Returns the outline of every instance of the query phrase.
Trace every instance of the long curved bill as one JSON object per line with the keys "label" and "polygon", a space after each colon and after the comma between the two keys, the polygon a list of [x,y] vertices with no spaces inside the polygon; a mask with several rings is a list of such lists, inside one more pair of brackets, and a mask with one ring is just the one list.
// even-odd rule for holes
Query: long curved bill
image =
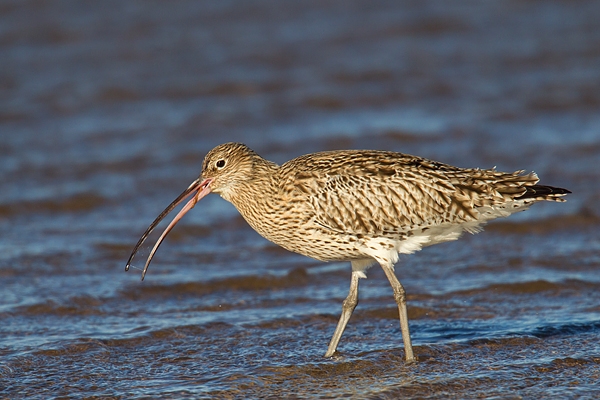
{"label": "long curved bill", "polygon": [[139,249],[146,239],[154,229],[174,208],[191,195],[194,195],[179,212],[163,232],[155,244],[147,259],[143,270],[141,279],[143,281],[151,260],[162,242],[167,235],[182,217],[195,206],[197,202],[211,192],[210,185],[213,179],[209,178],[202,180],[200,178],[196,180],[182,193],[154,220],[141,237],[134,248],[125,267],[125,271],[129,270],[133,259]]}

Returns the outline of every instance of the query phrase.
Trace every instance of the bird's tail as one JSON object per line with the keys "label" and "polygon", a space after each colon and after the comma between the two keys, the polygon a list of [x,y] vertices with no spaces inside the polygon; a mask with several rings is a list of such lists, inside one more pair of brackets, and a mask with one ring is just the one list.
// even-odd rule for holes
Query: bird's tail
{"label": "bird's tail", "polygon": [[530,186],[525,186],[525,192],[520,196],[515,198],[515,200],[533,199],[538,200],[542,200],[564,202],[565,200],[561,198],[561,197],[572,192],[568,190],[563,188],[561,188],[543,185],[539,185],[535,184]]}

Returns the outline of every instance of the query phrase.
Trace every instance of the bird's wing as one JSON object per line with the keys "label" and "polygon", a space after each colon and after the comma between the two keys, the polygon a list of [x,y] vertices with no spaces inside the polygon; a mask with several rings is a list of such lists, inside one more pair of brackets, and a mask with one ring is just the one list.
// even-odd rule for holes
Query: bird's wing
{"label": "bird's wing", "polygon": [[387,176],[383,179],[369,174],[353,175],[334,175],[327,178],[322,189],[310,196],[311,203],[315,212],[315,222],[329,229],[352,234],[375,235],[393,235],[411,230],[418,226],[422,227],[441,223],[445,220],[456,218],[466,219],[470,210],[452,198],[453,188],[443,181],[437,182],[423,179],[423,177],[408,173],[403,173],[401,179],[399,174]]}
{"label": "bird's wing", "polygon": [[326,229],[342,233],[370,236],[375,235],[394,236],[415,229],[447,223],[459,223],[473,221],[478,218],[477,208],[501,203],[525,193],[525,185],[531,185],[538,181],[536,174],[503,173],[493,170],[463,169],[400,153],[380,152],[348,152],[344,154],[337,153],[319,153],[319,157],[312,156],[309,160],[296,159],[295,172],[291,175],[288,184],[293,186],[297,196],[310,203],[315,223]]}

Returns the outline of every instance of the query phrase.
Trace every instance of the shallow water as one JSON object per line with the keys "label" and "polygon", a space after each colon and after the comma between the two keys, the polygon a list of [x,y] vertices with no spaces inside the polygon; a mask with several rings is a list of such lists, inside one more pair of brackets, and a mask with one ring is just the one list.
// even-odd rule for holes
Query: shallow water
{"label": "shallow water", "polygon": [[[600,396],[600,240],[600,2],[564,2],[268,2],[70,2],[7,1],[0,4],[0,286],[0,398],[100,397],[105,398],[183,397],[232,398],[278,397],[363,398],[591,398]],[[199,174],[202,158],[216,143],[242,141],[276,163],[313,151],[348,148],[386,149],[419,155],[460,166],[536,170],[544,183],[571,189],[567,203],[538,204],[526,212],[489,225],[483,233],[402,257],[395,270],[408,292],[410,324],[418,363],[406,364],[392,292],[381,270],[375,267],[361,283],[361,301],[332,360],[323,357],[349,286],[351,268],[345,263],[324,264],[280,249],[254,233],[231,206],[217,196],[208,196],[174,230],[160,249],[142,284],[139,270],[122,271],[133,245],[154,217]]]}

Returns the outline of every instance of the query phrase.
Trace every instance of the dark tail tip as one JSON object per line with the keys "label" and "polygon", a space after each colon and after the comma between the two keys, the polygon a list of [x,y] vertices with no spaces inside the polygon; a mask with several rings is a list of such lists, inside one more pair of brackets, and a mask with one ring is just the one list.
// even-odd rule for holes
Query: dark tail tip
{"label": "dark tail tip", "polygon": [[534,185],[525,187],[526,191],[520,196],[514,199],[517,200],[532,198],[536,198],[552,200],[554,198],[566,195],[572,193],[572,192],[566,189],[562,188],[555,187],[542,185]]}

